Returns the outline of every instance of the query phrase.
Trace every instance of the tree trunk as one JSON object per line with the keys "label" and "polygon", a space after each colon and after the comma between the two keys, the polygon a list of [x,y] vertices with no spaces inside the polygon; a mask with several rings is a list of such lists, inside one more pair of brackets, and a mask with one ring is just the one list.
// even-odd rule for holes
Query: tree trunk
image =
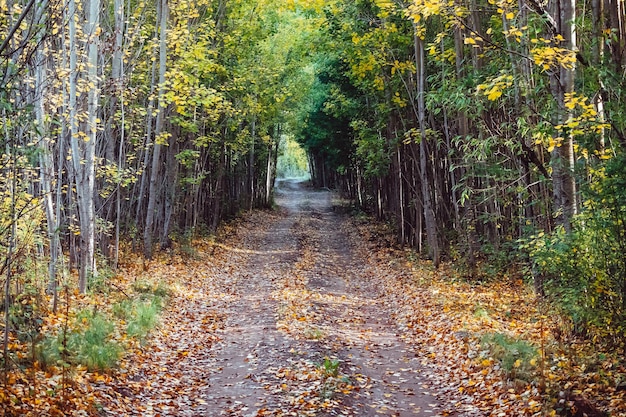
{"label": "tree trunk", "polygon": [[625,13],[623,0],[608,0],[608,5],[607,9],[611,32],[611,37],[609,45],[615,66],[616,66],[615,71],[620,74],[626,63],[626,22],[624,21]]}
{"label": "tree trunk", "polygon": [[152,255],[154,220],[156,205],[158,194],[157,190],[158,184],[160,161],[160,157],[162,145],[162,136],[164,125],[165,102],[164,98],[166,62],[167,54],[166,34],[168,15],[168,9],[167,0],[161,0],[160,4],[159,35],[159,77],[158,112],[156,121],[154,147],[152,157],[151,169],[149,187],[149,193],[144,234],[144,254],[149,260]]}
{"label": "tree trunk", "polygon": [[[53,146],[47,136],[50,130],[45,121],[44,98],[48,88],[47,81],[47,57],[41,47],[36,51],[33,71],[35,84],[33,90],[33,106],[37,128],[38,142],[40,146],[39,158],[40,170],[41,191],[46,220],[47,231],[49,242],[48,285],[47,290],[53,297],[53,305],[56,305],[57,291],[57,269],[58,257],[62,254],[59,233],[60,224],[53,198],[53,187],[54,181],[61,181],[60,177],[56,178],[54,162]],[[47,1],[37,7],[35,23],[40,25],[44,23],[46,13]],[[44,31],[40,31],[36,38],[38,42],[42,42],[45,35]]]}
{"label": "tree trunk", "polygon": [[78,54],[76,18],[77,9],[75,0],[70,0],[68,5],[69,29],[70,44],[69,48],[70,62],[70,125],[72,157],[76,186],[76,194],[80,234],[79,275],[78,288],[83,294],[86,290],[88,278],[96,273],[95,256],[95,153],[97,134],[97,116],[99,95],[98,84],[98,70],[99,20],[100,4],[99,0],[89,0],[86,19],[83,29],[86,38],[87,72],[85,81],[91,86],[87,99],[87,123],[80,123],[78,115],[77,84],[79,78],[78,65]]}
{"label": "tree trunk", "polygon": [[249,159],[249,167],[248,177],[250,197],[249,198],[249,208],[251,211],[254,207],[255,201],[255,171],[254,167],[255,161],[255,147],[256,125],[256,115],[251,122],[251,139]]}
{"label": "tree trunk", "polygon": [[398,196],[400,215],[400,229],[401,245],[405,244],[406,237],[405,226],[406,228],[405,219],[405,209],[403,179],[402,171],[401,158],[401,144],[398,144],[397,147],[397,152],[396,152],[398,168]]}
{"label": "tree trunk", "polygon": [[[604,0],[591,0],[592,14],[592,27],[593,37],[596,41],[593,43],[592,62],[594,68],[599,68],[603,61],[605,45],[604,36],[605,25],[604,22]],[[601,77],[597,77],[600,91],[596,93],[593,99],[595,108],[598,114],[598,119],[600,123],[604,124],[606,119],[603,92],[605,88]],[[601,152],[604,152],[605,146],[605,137],[606,133],[603,127],[599,133],[599,147]]]}
{"label": "tree trunk", "polygon": [[[113,118],[117,109],[116,103],[119,102],[121,114],[121,119],[119,129],[118,167],[118,171],[122,172],[124,161],[125,125],[124,90],[124,86],[123,75],[124,77],[123,43],[125,28],[125,13],[123,0],[114,0],[115,28],[115,46],[112,63],[112,76],[115,94],[112,100],[111,109],[111,117]],[[116,188],[115,232],[114,253],[113,266],[117,268],[119,261],[119,254],[120,232],[122,192],[119,181]]]}
{"label": "tree trunk", "polygon": [[178,150],[174,139],[171,145],[167,147],[167,152],[165,176],[166,181],[165,188],[164,215],[163,229],[160,238],[160,242],[161,248],[169,247],[170,243],[170,239],[169,237],[171,220],[174,213],[174,210],[176,198],[176,187],[178,175],[177,168],[178,165],[175,156]]}
{"label": "tree trunk", "polygon": [[[576,190],[574,171],[575,160],[573,142],[573,136],[566,131],[562,143],[552,151],[553,165],[553,187],[554,203],[557,223],[563,226],[567,231],[571,231],[571,218],[577,213]],[[565,124],[572,112],[567,110],[565,106],[566,95],[574,93],[575,64],[565,68],[561,66],[560,77],[552,79],[552,85],[559,107],[559,124]],[[575,17],[576,19],[575,0],[562,0],[559,4],[558,11],[558,30],[564,39],[563,47],[571,51],[576,51]]]}
{"label": "tree trunk", "polygon": [[264,200],[264,205],[267,207],[270,203],[270,195],[271,191],[270,187],[271,183],[272,156],[273,144],[271,140],[267,147],[268,151],[266,169],[265,191]]}
{"label": "tree trunk", "polygon": [[433,206],[431,184],[428,177],[428,151],[426,131],[425,108],[425,102],[424,98],[426,85],[426,78],[425,57],[423,40],[417,34],[417,27],[414,34],[415,59],[417,74],[417,87],[418,121],[420,132],[420,153],[419,157],[420,163],[419,173],[420,177],[423,206],[425,224],[429,248],[429,252],[435,266],[438,267],[440,263],[440,251],[437,232],[436,218]]}

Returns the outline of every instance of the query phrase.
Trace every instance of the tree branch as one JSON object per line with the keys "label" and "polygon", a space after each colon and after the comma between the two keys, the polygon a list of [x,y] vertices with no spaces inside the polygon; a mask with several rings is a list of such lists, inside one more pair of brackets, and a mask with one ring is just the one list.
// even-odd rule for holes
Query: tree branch
{"label": "tree branch", "polygon": [[544,8],[544,6],[538,3],[537,0],[527,0],[527,4],[529,5],[529,8],[544,18],[548,27],[554,36],[559,35],[559,31],[557,23],[550,13]]}
{"label": "tree branch", "polygon": [[10,41],[13,37],[20,26],[22,22],[26,17],[30,10],[33,6],[35,4],[35,0],[30,0],[26,7],[23,10],[20,16],[14,25],[11,29],[4,41],[0,47],[0,55],[3,55],[4,50],[7,48]]}

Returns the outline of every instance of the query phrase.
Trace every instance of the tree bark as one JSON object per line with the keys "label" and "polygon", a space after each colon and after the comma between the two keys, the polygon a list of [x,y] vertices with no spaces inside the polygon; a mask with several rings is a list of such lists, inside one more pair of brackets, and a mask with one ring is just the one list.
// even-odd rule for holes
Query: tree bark
{"label": "tree bark", "polygon": [[[574,170],[575,164],[574,145],[573,136],[566,131],[562,143],[552,151],[553,165],[553,187],[554,203],[557,223],[563,226],[567,231],[571,231],[571,219],[577,213],[576,188]],[[559,124],[565,124],[572,112],[567,110],[565,106],[566,95],[574,93],[575,66],[572,62],[571,66],[561,67],[558,79],[552,78],[552,84],[559,108]],[[567,50],[576,51],[576,36],[575,21],[576,15],[575,0],[563,0],[558,3],[558,14],[557,26],[564,40],[563,45]]]}
{"label": "tree bark", "polygon": [[155,212],[158,195],[158,184],[161,148],[162,148],[161,138],[164,128],[165,99],[164,95],[165,91],[165,78],[167,51],[166,37],[168,14],[168,9],[167,0],[160,0],[159,37],[159,59],[158,112],[156,121],[154,147],[152,157],[151,169],[149,187],[149,193],[144,234],[144,255],[150,260],[152,253]]}
{"label": "tree bark", "polygon": [[[115,30],[115,47],[112,62],[112,79],[115,93],[111,103],[111,117],[114,118],[118,101],[121,112],[121,119],[119,129],[119,139],[118,158],[117,165],[120,172],[123,170],[124,158],[125,127],[124,88],[123,84],[124,70],[124,62],[123,58],[124,46],[123,42],[125,30],[125,12],[123,0],[114,0]],[[117,268],[119,261],[120,228],[122,205],[122,195],[121,184],[118,182],[116,189],[115,231],[114,252],[113,266]]]}
{"label": "tree bark", "polygon": [[426,113],[424,96],[426,87],[426,79],[425,56],[423,40],[417,34],[415,29],[414,38],[415,58],[417,74],[417,91],[418,123],[420,131],[420,153],[419,157],[420,161],[419,168],[425,225],[427,236],[427,242],[429,246],[429,253],[436,268],[440,263],[440,249],[438,240],[436,218],[432,201],[432,188],[428,176],[428,151],[426,129]]}
{"label": "tree bark", "polygon": [[[41,46],[36,51],[33,71],[34,77],[33,98],[33,107],[37,129],[38,142],[40,147],[39,158],[41,189],[42,200],[46,218],[46,226],[49,242],[48,281],[47,292],[53,296],[53,305],[56,305],[57,291],[57,265],[59,256],[62,252],[59,231],[60,226],[54,202],[53,195],[54,182],[62,180],[56,177],[53,150],[53,146],[47,136],[50,130],[45,120],[44,98],[48,89],[47,76],[47,57]],[[36,25],[43,25],[46,17],[47,0],[36,7],[36,15],[34,21]],[[38,44],[42,43],[45,33],[41,29],[36,36]]]}
{"label": "tree bark", "polygon": [[72,152],[72,161],[76,185],[76,194],[80,234],[79,275],[78,288],[83,293],[87,290],[88,278],[96,273],[95,254],[95,153],[97,134],[97,116],[99,95],[98,82],[98,70],[99,20],[100,4],[99,0],[89,0],[86,18],[83,28],[87,59],[86,63],[87,71],[85,80],[90,88],[87,99],[87,123],[79,123],[79,104],[77,100],[77,85],[80,75],[78,71],[78,53],[76,15],[78,13],[75,0],[70,0],[68,6],[70,85],[69,109],[70,135],[70,140]]}

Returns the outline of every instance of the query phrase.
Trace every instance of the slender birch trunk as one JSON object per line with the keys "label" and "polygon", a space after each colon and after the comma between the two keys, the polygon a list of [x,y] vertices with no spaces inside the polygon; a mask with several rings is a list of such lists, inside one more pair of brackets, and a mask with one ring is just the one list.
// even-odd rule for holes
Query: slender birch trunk
{"label": "slender birch trunk", "polygon": [[[121,120],[119,128],[118,169],[118,171],[123,171],[124,158],[123,153],[125,141],[125,119],[124,96],[124,83],[123,79],[124,75],[124,52],[125,12],[123,0],[115,0],[114,4],[115,24],[115,46],[112,63],[112,75],[116,97],[112,100],[111,109],[111,116],[114,116],[117,107],[118,97],[121,114]],[[117,268],[119,261],[120,228],[121,216],[121,203],[122,199],[121,190],[121,184],[118,183],[116,193],[116,208],[115,231],[114,254],[113,266]]]}
{"label": "slender birch trunk", "polygon": [[[53,295],[53,305],[56,305],[57,291],[57,266],[59,257],[62,253],[59,232],[60,225],[53,196],[54,182],[61,180],[56,176],[52,143],[47,137],[49,129],[45,120],[44,98],[48,89],[47,76],[47,56],[42,45],[45,33],[41,29],[35,37],[39,46],[36,52],[33,68],[34,80],[33,95],[32,99],[36,125],[37,142],[40,148],[39,157],[41,189],[43,206],[46,217],[46,225],[50,250],[48,266],[48,292]],[[36,25],[43,25],[46,17],[48,2],[44,1],[37,6],[34,21]]]}
{"label": "slender birch trunk", "polygon": [[163,132],[164,124],[165,103],[164,96],[164,89],[167,51],[166,46],[166,35],[168,15],[168,9],[167,0],[161,0],[160,4],[159,35],[159,61],[158,110],[155,129],[155,137],[152,158],[149,188],[149,193],[144,234],[144,253],[146,258],[150,259],[152,255],[154,221],[157,198],[160,158],[162,146],[162,140],[161,136]]}
{"label": "slender birch trunk", "polygon": [[[563,225],[567,231],[571,230],[571,217],[577,213],[576,188],[574,171],[575,161],[573,142],[573,136],[566,132],[561,144],[552,151],[553,165],[553,188],[554,204],[557,223]],[[576,16],[575,0],[561,0],[556,11],[558,15],[558,30],[564,39],[563,47],[575,53],[577,45],[576,40],[575,20]],[[566,97],[574,92],[575,64],[566,67],[562,67],[558,79],[552,78],[552,86],[558,102],[559,110],[559,123],[564,125],[572,113],[565,108]]]}

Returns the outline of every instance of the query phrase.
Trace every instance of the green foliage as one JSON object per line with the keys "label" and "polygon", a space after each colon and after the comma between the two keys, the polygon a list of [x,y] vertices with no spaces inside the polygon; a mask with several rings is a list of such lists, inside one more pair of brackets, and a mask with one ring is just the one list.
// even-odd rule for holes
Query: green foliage
{"label": "green foliage", "polygon": [[280,142],[279,155],[277,165],[277,178],[305,178],[309,176],[309,171],[307,155],[303,148],[294,140],[292,136],[287,136]]}
{"label": "green foliage", "polygon": [[130,299],[126,299],[114,304],[112,307],[112,313],[114,318],[125,320],[130,317],[133,309],[134,302]]}
{"label": "green foliage", "polygon": [[571,319],[576,333],[584,335],[590,333],[595,336],[606,337],[616,343],[623,343],[626,330],[626,261],[623,254],[626,250],[626,183],[623,175],[625,164],[623,157],[611,161],[602,169],[591,171],[596,178],[586,191],[589,197],[586,201],[582,212],[573,220],[571,234],[559,227],[552,233],[538,233],[520,246],[527,251],[535,268],[535,273],[542,275],[547,296],[556,302]]}
{"label": "green foliage", "polygon": [[[158,322],[158,316],[164,305],[164,300],[169,294],[169,289],[162,281],[156,284],[146,281],[136,281],[131,288],[136,292],[134,297],[124,299],[112,305],[110,312],[98,312],[92,309],[83,310],[77,313],[76,318],[58,326],[56,333],[43,335],[43,340],[38,344],[37,349],[38,358],[44,366],[70,367],[82,364],[90,370],[107,370],[115,366],[123,352],[124,346],[119,342],[120,336],[124,333],[129,336],[143,341]],[[125,323],[125,329],[121,328],[120,323]]]}
{"label": "green foliage", "polygon": [[23,292],[16,297],[14,301],[9,307],[9,322],[16,333],[18,338],[23,341],[29,341],[35,339],[38,335],[42,323],[41,304],[41,298],[37,289],[30,285],[28,285]]}
{"label": "green foliage", "polygon": [[44,365],[64,367],[71,365],[84,365],[90,370],[106,370],[115,366],[122,352],[122,347],[110,339],[114,330],[114,325],[102,313],[94,313],[89,310],[84,310],[77,315],[76,322],[66,330],[61,330],[56,335],[45,337],[38,350],[40,360]]}
{"label": "green foliage", "polygon": [[389,154],[389,148],[384,138],[380,136],[376,130],[368,126],[367,122],[360,120],[352,120],[351,126],[355,132],[356,153],[364,167],[364,175],[368,178],[374,178],[386,175],[389,170],[390,159]]}
{"label": "green foliage", "polygon": [[353,130],[350,124],[359,102],[355,100],[356,91],[344,71],[345,63],[331,53],[331,56],[320,60],[316,66],[316,79],[310,90],[310,96],[307,101],[303,102],[298,116],[297,127],[295,134],[296,139],[308,153],[312,161],[311,173],[314,181],[317,185],[328,185],[333,186],[333,184],[322,184],[321,177],[327,178],[324,173],[345,173],[352,165],[354,151],[353,136]]}
{"label": "green foliage", "polygon": [[76,337],[70,338],[69,349],[75,349],[77,362],[84,365],[89,369],[94,370],[105,370],[110,368],[115,365],[121,352],[121,347],[115,343],[108,340],[114,329],[113,324],[100,314],[80,313],[78,317],[82,324],[86,325],[86,329],[82,335],[74,334]]}
{"label": "green foliage", "polygon": [[538,354],[536,348],[523,339],[515,339],[500,333],[488,333],[483,336],[481,342],[482,346],[487,350],[490,356],[498,361],[503,369],[511,379],[531,380],[533,374],[535,362]]}
{"label": "green foliage", "polygon": [[162,301],[162,300],[170,295],[171,291],[167,284],[161,281],[160,280],[154,288],[153,286],[152,292],[154,296]]}
{"label": "green foliage", "polygon": [[156,297],[151,301],[145,301],[134,304],[132,310],[130,311],[127,329],[128,335],[144,340],[150,331],[158,323],[158,314],[162,308],[160,299]]}
{"label": "green foliage", "polygon": [[319,388],[319,396],[325,399],[330,399],[346,384],[350,382],[348,377],[340,375],[340,369],[341,361],[337,359],[332,359],[325,356],[323,362],[318,365],[318,369],[321,375],[322,384]]}
{"label": "green foliage", "polygon": [[339,369],[341,361],[337,359],[332,359],[326,356],[323,361],[320,365],[319,368],[325,377],[337,377],[339,373]]}
{"label": "green foliage", "polygon": [[133,285],[133,290],[139,294],[138,298],[124,300],[114,306],[113,311],[116,316],[125,320],[127,324],[126,331],[129,336],[138,338],[143,342],[149,333],[158,323],[158,316],[164,305],[164,299],[169,295],[170,291],[166,284],[162,282],[155,284],[148,281],[136,281]]}
{"label": "green foliage", "polygon": [[107,293],[111,290],[109,282],[115,276],[115,272],[110,268],[105,266],[98,270],[97,274],[90,274],[88,277],[88,291],[92,293]]}

